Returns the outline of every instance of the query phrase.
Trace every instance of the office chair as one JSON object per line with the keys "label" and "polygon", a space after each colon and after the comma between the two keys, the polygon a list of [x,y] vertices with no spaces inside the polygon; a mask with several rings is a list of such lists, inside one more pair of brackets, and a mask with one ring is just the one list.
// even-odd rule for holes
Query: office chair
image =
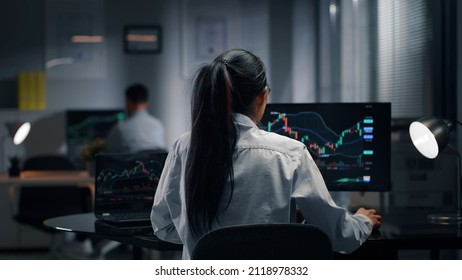
{"label": "office chair", "polygon": [[[59,216],[89,212],[92,212],[92,197],[90,188],[74,185],[52,186],[43,185],[39,186],[22,186],[19,190],[18,208],[17,213],[13,218],[18,222],[33,227],[43,232],[53,234],[51,242],[50,251],[54,252],[56,244],[53,233],[57,232],[43,225],[43,221],[50,218]],[[30,158],[26,160],[23,166],[23,170],[40,171],[67,171],[75,169],[73,164],[68,158],[58,155],[44,155]]]}
{"label": "office chair", "polygon": [[17,222],[31,226],[42,231],[53,233],[55,231],[43,225],[43,221],[50,218],[67,215],[89,212],[91,212],[91,192],[89,188],[76,186],[33,186],[31,187],[22,187],[19,191],[19,196],[18,211],[14,218]]}
{"label": "office chair", "polygon": [[147,149],[145,150],[140,150],[135,152],[138,153],[146,153],[150,154],[155,153],[153,154],[158,153],[166,153],[169,151],[165,149]]}
{"label": "office chair", "polygon": [[31,157],[25,160],[23,167],[23,170],[42,171],[60,171],[75,170],[75,166],[67,157],[59,155],[40,155],[38,156]]}
{"label": "office chair", "polygon": [[253,225],[245,225],[226,227],[216,230],[210,232],[201,237],[195,246],[190,259],[205,260],[211,260],[213,259],[226,260],[322,260],[333,259],[333,252],[331,242],[328,236],[320,229],[314,226],[306,224],[257,224]]}

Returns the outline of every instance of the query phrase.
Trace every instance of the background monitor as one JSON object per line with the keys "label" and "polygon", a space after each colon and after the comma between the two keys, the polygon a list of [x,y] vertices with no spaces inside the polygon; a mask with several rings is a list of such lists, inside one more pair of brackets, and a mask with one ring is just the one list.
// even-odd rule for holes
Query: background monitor
{"label": "background monitor", "polygon": [[79,169],[84,169],[84,163],[80,157],[81,150],[91,143],[101,140],[105,141],[107,135],[112,126],[118,122],[124,120],[125,117],[124,110],[120,109],[112,109],[108,110],[70,110],[66,111],[66,134],[67,150],[68,156]]}
{"label": "background monitor", "polygon": [[391,103],[310,103],[308,104],[268,104],[261,122],[261,128],[268,131],[273,132],[298,140],[305,144],[321,172],[329,190],[334,191],[386,191],[390,190],[391,126]]}

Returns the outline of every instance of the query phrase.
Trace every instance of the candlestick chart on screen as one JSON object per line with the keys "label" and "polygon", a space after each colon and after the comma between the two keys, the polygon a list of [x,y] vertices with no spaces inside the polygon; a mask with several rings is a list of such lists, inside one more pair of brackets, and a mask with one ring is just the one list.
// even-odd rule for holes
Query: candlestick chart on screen
{"label": "candlestick chart on screen", "polygon": [[142,196],[146,198],[152,198],[155,193],[162,169],[162,167],[157,160],[134,160],[133,162],[125,161],[121,161],[120,164],[113,162],[100,170],[99,169],[96,175],[96,183],[99,187],[98,190],[101,194],[111,196],[112,200],[122,199],[127,199],[127,196],[132,196],[137,197]]}
{"label": "candlestick chart on screen", "polygon": [[[380,174],[381,170],[386,174],[386,166],[388,158],[386,154],[389,144],[386,140],[382,139],[387,130],[387,114],[383,115],[371,106],[366,106],[362,104],[351,104],[347,103],[334,105],[324,104],[298,104],[279,106],[269,104],[266,112],[261,123],[261,128],[273,132],[286,136],[304,143],[322,174],[327,184],[333,189],[339,187],[347,190],[347,186],[363,186],[380,181],[385,177]],[[378,124],[385,127],[377,127]]]}

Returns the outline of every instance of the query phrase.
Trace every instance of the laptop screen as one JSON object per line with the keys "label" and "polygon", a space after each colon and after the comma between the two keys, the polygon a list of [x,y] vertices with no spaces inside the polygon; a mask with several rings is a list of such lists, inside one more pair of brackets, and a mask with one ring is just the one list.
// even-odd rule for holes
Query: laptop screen
{"label": "laptop screen", "polygon": [[98,154],[95,159],[95,213],[97,217],[118,214],[145,212],[149,213],[151,209],[154,197],[167,154],[168,153],[135,153],[131,154]]}

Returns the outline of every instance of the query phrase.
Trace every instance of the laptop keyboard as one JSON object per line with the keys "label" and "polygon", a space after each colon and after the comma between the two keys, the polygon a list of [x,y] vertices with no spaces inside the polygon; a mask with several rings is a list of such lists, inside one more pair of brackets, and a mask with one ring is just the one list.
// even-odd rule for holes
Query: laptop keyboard
{"label": "laptop keyboard", "polygon": [[137,221],[150,220],[150,213],[142,212],[133,212],[129,213],[120,213],[111,215],[112,218],[111,219],[122,222],[125,221],[129,221],[127,222],[133,221]]}
{"label": "laptop keyboard", "polygon": [[95,228],[96,232],[101,233],[107,234],[126,235],[132,236],[135,235],[147,235],[149,236],[153,235],[153,229],[149,221],[129,222],[115,222],[117,223],[101,220],[97,220],[95,223]]}

